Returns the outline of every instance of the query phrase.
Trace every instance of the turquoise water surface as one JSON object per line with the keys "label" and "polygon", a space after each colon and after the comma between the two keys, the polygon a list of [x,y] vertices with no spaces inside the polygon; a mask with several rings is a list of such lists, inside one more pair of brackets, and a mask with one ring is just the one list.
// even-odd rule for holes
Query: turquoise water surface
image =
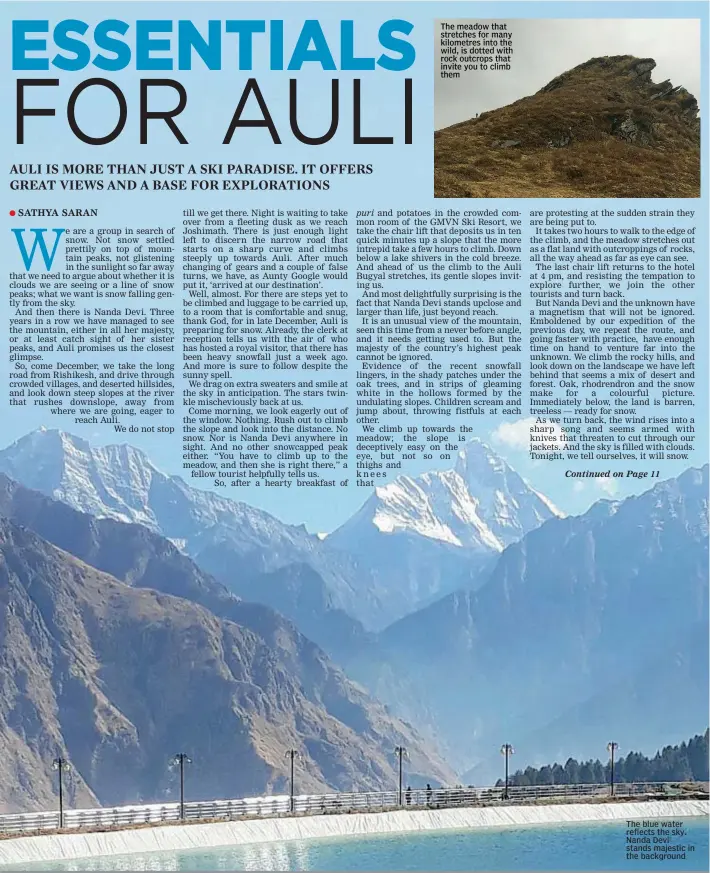
{"label": "turquoise water surface", "polygon": [[175,853],[154,853],[40,864],[15,869],[50,870],[223,871],[253,870],[294,871],[414,871],[639,870],[708,870],[708,818],[694,818],[683,821],[687,834],[682,841],[688,845],[685,860],[627,860],[626,822],[540,826],[527,826],[459,831],[433,831],[422,833],[279,842]]}

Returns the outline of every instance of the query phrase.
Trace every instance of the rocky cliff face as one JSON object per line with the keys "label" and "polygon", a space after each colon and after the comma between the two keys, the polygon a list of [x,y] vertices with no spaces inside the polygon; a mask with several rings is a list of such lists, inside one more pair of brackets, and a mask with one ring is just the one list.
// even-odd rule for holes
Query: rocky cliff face
{"label": "rocky cliff face", "polygon": [[[61,431],[39,428],[0,452],[0,470],[15,480],[93,516],[137,523],[166,537],[237,595],[269,604],[314,633],[312,637],[332,651],[360,636],[363,630],[360,624],[376,623],[380,609],[371,579],[357,568],[349,555],[326,548],[316,536],[309,534],[303,526],[287,525],[263,510],[192,487],[179,477],[163,473],[143,451],[128,445],[91,446],[86,440]],[[298,588],[299,579],[305,583],[302,591]]]}
{"label": "rocky cliff face", "polygon": [[[165,540],[142,526],[92,518],[2,478],[0,485],[0,591],[0,808],[38,808],[52,804],[51,759],[60,753],[72,763],[71,801],[107,804],[174,797],[175,775],[166,765],[176,751],[186,751],[194,761],[189,778],[192,798],[236,796],[284,789],[286,781],[285,749],[301,750],[298,777],[302,790],[377,788],[396,783],[393,745],[402,744],[413,750],[412,770],[448,782],[454,775],[404,724],[347,680],[318,647],[300,635],[291,624],[265,606],[239,601]],[[39,529],[61,547],[37,535]]]}
{"label": "rocky cliff face", "polygon": [[[537,92],[538,102],[548,101],[562,109],[568,96],[587,93],[593,88],[604,88],[605,106],[589,119],[570,118],[569,142],[563,143],[564,133],[543,142],[549,147],[560,147],[571,144],[575,139],[601,138],[606,135],[640,145],[662,147],[667,144],[680,145],[678,138],[691,148],[699,144],[699,107],[696,98],[681,86],[675,86],[668,80],[658,83],[652,82],[652,72],[657,65],[653,59],[639,59],[632,56],[595,58],[554,79]],[[544,133],[539,128],[531,133],[532,140]]]}
{"label": "rocky cliff face", "polygon": [[435,194],[444,197],[508,196],[573,197],[698,197],[700,181],[700,128],[698,101],[687,90],[668,81],[653,83],[654,60],[626,56],[594,58],[557,77],[533,95],[435,133]]}

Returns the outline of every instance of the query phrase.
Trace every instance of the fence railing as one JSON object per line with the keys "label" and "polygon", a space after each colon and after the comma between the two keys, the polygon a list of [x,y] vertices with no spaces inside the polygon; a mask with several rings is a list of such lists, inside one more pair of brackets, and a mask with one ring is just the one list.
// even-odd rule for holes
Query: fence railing
{"label": "fence railing", "polygon": [[[506,798],[504,787],[415,789],[403,790],[401,800],[398,791],[294,796],[292,808],[290,795],[266,796],[224,800],[185,802],[184,807],[184,821],[228,820],[263,816],[282,816],[288,814],[326,814],[389,810],[393,809],[450,808],[488,805],[530,803],[538,800],[604,797],[610,795],[610,786],[606,784],[582,784],[575,785],[508,786]],[[140,826],[182,820],[180,803],[168,803],[105,808],[63,809],[63,829],[101,829],[124,826]],[[59,828],[59,811],[0,815],[0,833],[13,834],[53,831]],[[681,794],[678,783],[621,783],[614,786],[614,795],[620,798],[636,796],[669,797]]]}

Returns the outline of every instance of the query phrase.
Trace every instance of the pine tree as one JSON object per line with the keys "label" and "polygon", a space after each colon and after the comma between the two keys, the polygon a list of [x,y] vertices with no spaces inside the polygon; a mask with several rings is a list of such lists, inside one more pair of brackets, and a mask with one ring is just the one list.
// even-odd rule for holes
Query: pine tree
{"label": "pine tree", "polygon": [[710,781],[709,767],[710,753],[709,747],[710,735],[710,731],[706,731],[704,735],[694,737],[689,741],[687,749],[687,755],[693,777],[697,781]]}
{"label": "pine tree", "polygon": [[564,768],[558,763],[555,763],[552,768],[552,772],[553,784],[559,785],[560,784],[565,784],[566,780]]}
{"label": "pine tree", "polygon": [[[666,746],[650,758],[633,751],[615,761],[614,779],[617,784],[623,782],[672,782],[709,781],[709,760],[710,730],[676,746]],[[510,777],[510,785],[595,784],[610,783],[610,762],[603,763],[599,760],[589,760],[581,763],[570,757],[563,766],[557,763],[539,768],[527,767],[524,772],[519,770]],[[495,784],[503,785],[501,779]]]}

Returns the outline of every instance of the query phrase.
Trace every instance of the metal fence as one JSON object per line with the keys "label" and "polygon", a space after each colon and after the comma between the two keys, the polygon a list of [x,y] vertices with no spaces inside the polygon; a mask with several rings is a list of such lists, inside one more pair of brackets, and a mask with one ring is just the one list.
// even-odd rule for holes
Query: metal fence
{"label": "metal fence", "polygon": [[[610,792],[609,784],[508,786],[507,798],[503,787],[415,789],[403,790],[401,800],[398,791],[294,796],[292,807],[290,795],[269,796],[184,803],[184,821],[229,820],[264,816],[271,817],[292,814],[328,814],[405,809],[435,809],[505,804],[531,803],[540,800],[606,797]],[[100,830],[114,827],[148,825],[182,820],[180,803],[167,803],[103,808],[63,810],[63,828]],[[47,832],[59,829],[59,811],[8,815],[0,815],[0,833],[10,834]],[[678,783],[622,783],[614,786],[614,795],[620,798],[637,797],[672,797],[681,793]]]}

